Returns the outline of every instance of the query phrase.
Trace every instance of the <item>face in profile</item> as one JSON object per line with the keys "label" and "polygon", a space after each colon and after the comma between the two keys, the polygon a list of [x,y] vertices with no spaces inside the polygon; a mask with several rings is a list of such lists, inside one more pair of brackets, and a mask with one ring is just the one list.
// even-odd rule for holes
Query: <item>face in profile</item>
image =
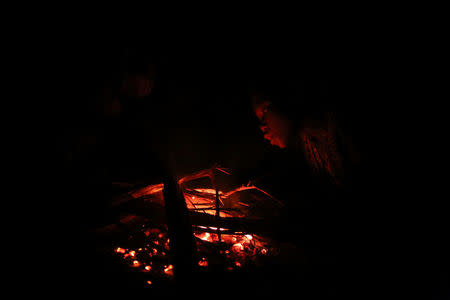
{"label": "face in profile", "polygon": [[280,148],[285,148],[287,147],[291,129],[291,123],[288,118],[279,113],[276,112],[271,109],[271,102],[267,100],[263,100],[261,101],[253,101],[253,109],[255,114],[260,122],[260,128],[264,135],[264,138],[268,140],[271,144]]}

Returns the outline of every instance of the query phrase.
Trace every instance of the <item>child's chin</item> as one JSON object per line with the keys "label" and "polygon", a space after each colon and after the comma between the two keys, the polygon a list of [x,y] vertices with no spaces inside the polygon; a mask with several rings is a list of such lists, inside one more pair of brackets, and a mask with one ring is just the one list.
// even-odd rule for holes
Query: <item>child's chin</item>
{"label": "child's chin", "polygon": [[272,140],[270,141],[271,145],[272,145],[282,149],[286,148],[286,145],[285,144],[280,142],[281,141],[276,141]]}

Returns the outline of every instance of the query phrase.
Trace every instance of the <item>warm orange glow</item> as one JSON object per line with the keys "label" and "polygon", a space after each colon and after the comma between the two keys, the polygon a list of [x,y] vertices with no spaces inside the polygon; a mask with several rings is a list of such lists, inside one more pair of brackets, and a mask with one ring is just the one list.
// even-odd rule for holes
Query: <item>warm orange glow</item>
{"label": "warm orange glow", "polygon": [[206,259],[205,258],[201,258],[203,259],[199,261],[198,264],[199,266],[203,267],[207,267],[208,265],[208,263]]}
{"label": "warm orange glow", "polygon": [[170,276],[174,275],[173,274],[173,265],[169,264],[171,265],[167,266],[164,270],[164,273]]}
{"label": "warm orange glow", "polygon": [[[208,194],[216,194],[216,190],[214,189],[206,189],[198,188],[193,190],[195,190],[195,191]],[[218,191],[219,195],[223,194],[223,192],[222,191]]]}
{"label": "warm orange glow", "polygon": [[199,238],[205,241],[213,242],[212,241],[210,233],[206,232],[204,233],[203,234],[199,236]]}
{"label": "warm orange glow", "polygon": [[[201,258],[197,262],[198,267],[206,269],[210,267],[209,262],[218,262],[216,256],[221,255],[227,269],[231,271],[246,267],[248,263],[253,264],[259,264],[265,262],[259,260],[262,255],[272,254],[272,249],[268,245],[268,241],[261,236],[243,230],[239,232],[232,230],[235,228],[220,228],[222,222],[215,223],[205,223],[198,225],[194,223],[192,227],[199,253]],[[166,280],[172,280],[174,273],[173,261],[169,251],[171,247],[166,226],[153,227],[148,223],[144,223],[141,229],[143,242],[138,239],[138,243],[122,244],[133,249],[117,247],[113,251],[119,254],[119,257],[124,258],[127,266],[151,276],[162,276]],[[219,209],[220,217],[226,217],[245,218],[247,210],[251,205],[246,203],[239,203],[235,200],[240,197],[230,197],[235,193],[253,189],[260,190],[250,184],[227,192],[218,191],[220,196],[216,199],[216,189],[193,189],[182,186],[187,208],[198,213],[217,215],[216,204],[220,205]],[[131,194],[134,198],[156,194],[150,201],[155,203],[164,205],[162,192],[163,184],[148,187]],[[152,281],[146,279],[142,282],[152,286]],[[211,217],[204,220],[213,220]],[[244,210],[239,209],[245,206]],[[217,199],[220,203],[216,203]]]}
{"label": "warm orange glow", "polygon": [[139,261],[135,260],[133,262],[133,266],[136,267],[140,266],[140,265]]}
{"label": "warm orange glow", "polygon": [[115,251],[117,252],[115,253],[120,253],[124,254],[126,252],[125,249],[118,247]]}
{"label": "warm orange glow", "polygon": [[233,251],[238,252],[238,251],[242,251],[244,250],[244,246],[240,243],[237,243],[232,246]]}

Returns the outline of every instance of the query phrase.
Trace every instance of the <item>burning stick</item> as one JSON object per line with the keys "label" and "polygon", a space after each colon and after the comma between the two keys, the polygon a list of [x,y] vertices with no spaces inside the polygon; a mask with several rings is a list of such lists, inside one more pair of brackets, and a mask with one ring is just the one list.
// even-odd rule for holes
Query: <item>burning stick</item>
{"label": "burning stick", "polygon": [[[220,221],[220,204],[221,202],[218,189],[216,183],[214,172],[214,170],[217,170],[229,175],[230,175],[230,173],[226,171],[225,170],[225,169],[220,167],[216,165],[215,164],[212,168],[205,170],[186,176],[185,176],[178,181],[179,184],[182,185],[186,182],[205,177],[209,178],[215,191],[215,214],[218,227],[219,227]],[[219,242],[221,239],[221,234],[219,230],[217,232],[219,238]]]}
{"label": "burning stick", "polygon": [[253,185],[252,186],[250,182],[249,183],[246,187],[245,185],[235,189],[226,193],[221,197],[226,198],[237,192],[248,190],[255,189],[263,193],[268,196],[279,204],[279,205],[284,206],[284,204],[276,198],[271,195],[263,190]]}

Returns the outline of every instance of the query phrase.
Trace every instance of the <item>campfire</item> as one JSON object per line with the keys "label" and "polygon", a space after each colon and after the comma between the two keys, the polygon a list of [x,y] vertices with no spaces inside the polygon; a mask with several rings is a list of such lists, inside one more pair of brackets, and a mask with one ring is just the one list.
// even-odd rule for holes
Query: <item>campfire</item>
{"label": "campfire", "polygon": [[[264,212],[272,214],[281,207],[282,203],[265,191],[257,187],[250,182],[246,185],[231,189],[227,191],[218,188],[216,173],[230,175],[228,170],[216,166],[181,178],[178,180],[189,215],[194,243],[196,249],[195,266],[199,272],[206,271],[211,268],[222,272],[229,273],[249,267],[256,267],[262,264],[269,258],[278,254],[279,250],[275,242],[266,236],[259,223],[264,217]],[[164,183],[159,183],[132,190],[114,200],[113,206],[128,205],[133,202],[140,203],[138,213],[127,215],[120,220],[121,227],[129,226],[122,238],[118,238],[110,251],[117,257],[132,271],[141,272],[143,283],[148,286],[153,286],[163,281],[171,281],[174,277],[174,259],[171,247],[169,228],[164,217]],[[209,180],[212,187],[198,187],[199,183],[205,185],[204,179]]]}

